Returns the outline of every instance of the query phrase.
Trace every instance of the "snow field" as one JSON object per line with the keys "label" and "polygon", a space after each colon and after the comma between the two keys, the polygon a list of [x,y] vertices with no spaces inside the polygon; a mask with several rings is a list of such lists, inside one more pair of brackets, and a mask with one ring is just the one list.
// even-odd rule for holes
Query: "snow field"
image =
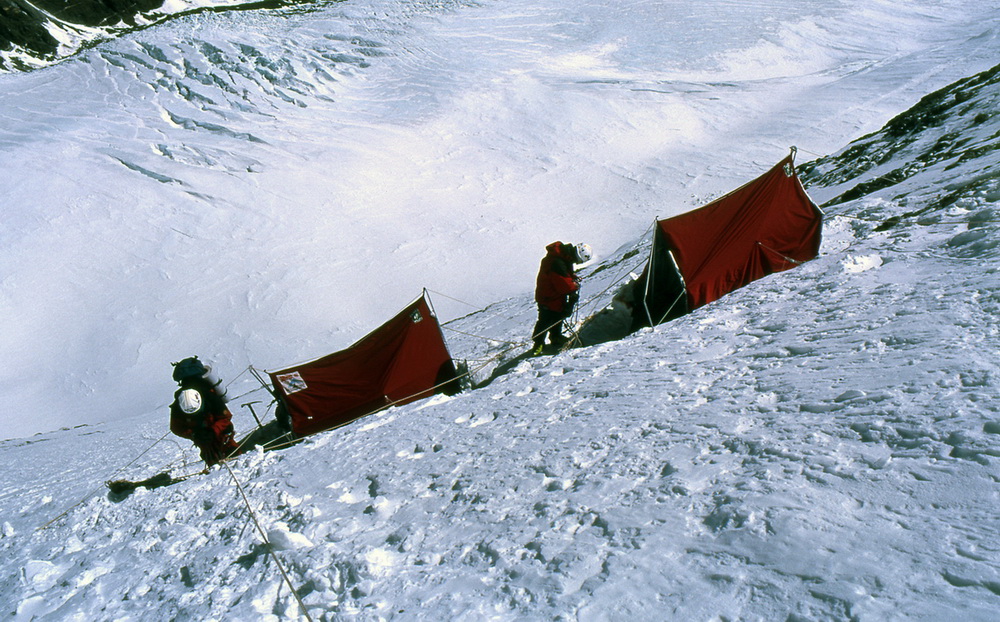
{"label": "snow field", "polygon": [[[626,340],[527,361],[480,390],[387,411],[282,452],[247,456],[233,466],[313,617],[499,619],[516,617],[657,618],[665,611],[686,617],[918,619],[989,619],[998,592],[994,514],[998,421],[994,392],[997,287],[956,279],[964,266],[952,224],[923,228],[920,253],[900,248],[895,236],[856,230],[859,221],[833,216],[827,231],[831,252],[798,269],[766,279],[675,322]],[[117,504],[96,497],[61,520],[74,531],[67,542],[58,531],[8,535],[0,544],[20,536],[28,559],[18,580],[19,614],[102,610],[99,618],[156,608],[178,616],[296,616],[296,608],[223,469],[156,492],[139,491]],[[50,444],[89,432],[88,443],[114,432],[83,428],[50,435]],[[110,592],[128,597],[112,602],[96,596]],[[19,523],[39,510],[24,505]]]}
{"label": "snow field", "polygon": [[[448,345],[485,380],[520,348],[535,317],[529,291],[543,243],[571,235],[596,246],[599,260],[584,270],[585,315],[601,308],[624,277],[639,270],[647,238],[636,240],[655,212],[690,208],[760,173],[793,144],[820,153],[872,129],[933,89],[996,63],[995,5],[889,3],[797,5],[795,19],[756,20],[765,3],[717,4],[708,25],[692,15],[665,29],[650,3],[510,3],[383,16],[351,2],[306,19],[205,17],[110,44],[49,71],[0,79],[2,163],[11,211],[0,260],[4,359],[21,362],[0,380],[11,440],[0,441],[5,466],[0,485],[0,600],[13,620],[297,619],[299,611],[227,470],[219,468],[164,489],[107,497],[104,479],[199,471],[195,449],[166,433],[169,360],[204,352],[230,385],[241,434],[253,425],[241,402],[260,398],[245,366],[285,364],[345,345],[418,293],[388,288],[391,275],[455,295],[481,308],[446,325]],[[876,194],[829,208],[822,255],[797,269],[765,279],[675,322],[622,340],[521,362],[477,390],[388,410],[283,451],[243,456],[231,464],[269,541],[314,620],[661,620],[993,620],[1000,609],[998,349],[996,123],[973,111],[915,131],[917,140],[874,169],[809,191],[821,203],[872,177],[918,162],[914,149],[962,140],[979,154],[931,164]],[[444,320],[471,309],[431,293]],[[960,103],[992,111],[992,90]],[[733,35],[733,50],[715,48],[714,27]]]}

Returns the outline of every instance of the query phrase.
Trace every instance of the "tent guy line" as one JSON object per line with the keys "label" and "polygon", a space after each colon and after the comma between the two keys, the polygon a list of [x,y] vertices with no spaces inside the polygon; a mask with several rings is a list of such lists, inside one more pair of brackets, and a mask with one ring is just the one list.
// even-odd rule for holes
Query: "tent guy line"
{"label": "tent guy line", "polygon": [[[818,256],[823,213],[807,195],[794,169],[795,147],[790,154],[755,179],[697,209],[652,224],[653,235],[642,275],[619,286],[633,271],[627,268],[608,287],[577,308],[577,314],[619,285],[611,305],[577,323],[572,348],[620,339],[638,330],[672,320],[767,275],[789,269]],[[473,376],[491,364],[505,359],[510,352],[530,341],[515,342],[492,340],[509,346],[471,371],[466,361],[456,361],[450,353],[426,287],[418,298],[392,318],[344,350],[276,371],[258,372],[252,365],[247,368],[262,386],[240,397],[265,389],[274,397],[274,422],[268,423],[279,434],[265,440],[261,422],[229,457],[239,454],[251,438],[264,449],[274,449],[277,442],[291,441],[339,427],[381,411],[440,393],[451,395],[474,386]],[[516,361],[523,359],[523,354],[501,363],[481,386],[485,386]],[[614,322],[613,331],[601,323]]]}

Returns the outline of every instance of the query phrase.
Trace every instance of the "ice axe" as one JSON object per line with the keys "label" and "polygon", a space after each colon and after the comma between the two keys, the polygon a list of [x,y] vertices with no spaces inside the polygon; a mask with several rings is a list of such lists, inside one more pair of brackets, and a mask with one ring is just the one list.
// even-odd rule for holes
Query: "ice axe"
{"label": "ice axe", "polygon": [[251,402],[245,403],[240,406],[249,409],[257,423],[259,427],[263,427],[261,422],[254,410],[253,405],[261,403],[260,401],[255,401]]}

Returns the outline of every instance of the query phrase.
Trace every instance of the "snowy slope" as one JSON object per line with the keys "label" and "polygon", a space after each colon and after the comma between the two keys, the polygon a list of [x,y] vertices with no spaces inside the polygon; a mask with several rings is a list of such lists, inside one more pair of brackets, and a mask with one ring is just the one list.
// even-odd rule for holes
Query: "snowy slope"
{"label": "snowy slope", "polygon": [[[1000,443],[997,349],[1000,343],[998,179],[984,180],[975,172],[997,168],[997,149],[927,165],[896,187],[830,206],[823,256],[795,270],[770,277],[675,322],[617,342],[528,361],[484,388],[386,411],[288,450],[240,458],[231,468],[313,619],[600,619],[992,620],[1000,603],[1000,549],[996,541]],[[224,467],[174,486],[118,499],[88,493],[123,457],[137,454],[158,438],[157,430],[135,435],[128,425],[106,423],[4,442],[2,554],[10,573],[1,587],[15,619],[294,619],[301,614],[254,528],[229,472]],[[911,161],[905,145],[936,141],[939,130],[971,144],[995,141],[999,123],[958,114],[900,137],[890,127],[817,164],[816,172],[880,142],[900,146],[893,168]],[[164,440],[126,470],[141,476],[171,462],[179,472],[197,470],[191,451]],[[991,110],[997,89],[987,79],[965,91],[970,109]],[[512,300],[492,308],[498,325],[527,303]],[[968,189],[954,201],[940,202],[942,192]],[[888,216],[904,216],[894,227],[876,231]],[[814,186],[814,195],[837,193],[839,188]],[[35,531],[79,498],[64,516]],[[850,185],[865,180],[865,173],[839,182]]]}
{"label": "snowy slope", "polygon": [[[323,264],[355,267],[392,253],[343,258],[332,242],[357,242],[339,213],[328,216],[343,234],[296,238],[305,226],[276,207],[298,204],[248,200],[273,191],[288,199],[342,183],[287,190],[277,182],[296,169],[305,181],[320,169],[294,166],[273,154],[332,162],[321,142],[332,141],[371,211],[350,213],[359,231],[393,218],[413,226],[415,217],[377,199],[378,167],[329,134],[306,141],[308,155],[286,148],[324,123],[350,134],[337,105],[316,117],[317,99],[296,114],[250,94],[229,129],[254,128],[268,146],[205,124],[211,105],[180,116],[176,102],[159,107],[151,75],[176,85],[164,67],[183,66],[182,42],[127,59],[119,47],[51,72],[0,80],[0,111],[30,124],[4,130],[3,166],[21,175],[2,189],[13,204],[38,206],[10,213],[1,256],[5,358],[25,363],[0,383],[12,439],[0,442],[0,563],[0,598],[11,620],[301,619],[301,611],[252,521],[256,519],[313,619],[342,620],[994,620],[1000,607],[1000,477],[998,168],[997,71],[983,60],[996,54],[995,22],[954,20],[947,3],[928,7],[880,3],[905,32],[937,32],[929,47],[879,57],[854,74],[767,77],[655,85],[715,127],[687,134],[666,152],[633,156],[650,166],[621,187],[608,182],[619,169],[568,130],[602,125],[604,102],[636,122],[635,89],[548,89],[531,74],[512,88],[480,56],[469,71],[496,78],[495,90],[471,96],[463,73],[450,83],[418,63],[395,83],[385,65],[346,70],[331,91],[361,104],[352,136],[387,148],[400,189],[456,187],[463,198],[441,208],[456,219],[398,247],[413,269],[482,309],[446,323],[449,345],[484,376],[523,339],[534,315],[528,289],[540,246],[557,228],[525,233],[517,209],[505,214],[507,241],[523,250],[526,277],[449,253],[457,241],[474,240],[491,257],[504,248],[458,217],[469,196],[511,199],[505,189],[535,165],[552,167],[550,198],[580,203],[577,220],[594,219],[584,197],[602,183],[625,223],[616,232],[589,226],[602,257],[585,271],[586,313],[597,311],[615,281],[638,269],[651,207],[682,210],[748,180],[782,157],[789,142],[834,154],[800,166],[811,193],[828,214],[821,257],[794,270],[764,279],[674,322],[618,341],[524,362],[477,390],[388,410],[283,451],[250,455],[170,487],[111,498],[102,485],[106,478],[199,471],[195,449],[167,434],[162,407],[172,391],[163,361],[193,352],[220,353],[216,369],[229,381],[241,433],[253,424],[242,402],[264,398],[243,369],[249,362],[284,363],[344,345],[368,327],[399,303],[383,285],[383,300],[342,304],[335,291],[294,298],[320,271],[303,268],[328,247]],[[434,135],[475,135],[511,163],[520,152],[499,141],[503,106],[481,106],[497,92],[529,97],[513,116],[529,128],[511,134],[532,165],[505,169],[472,147],[451,159]],[[513,14],[493,36],[546,32],[567,13],[598,42],[615,29],[588,5],[574,10],[555,3],[548,14]],[[219,223],[254,251],[217,251],[207,240],[163,238],[138,227],[142,219],[166,230],[188,223]],[[439,117],[435,105],[398,107],[363,90],[411,94],[423,80],[428,90],[455,88],[464,104]],[[423,43],[440,42],[441,30],[475,48],[474,12],[438,15],[413,30]],[[94,401],[61,410],[52,399],[37,417],[29,406],[56,388],[93,386]],[[141,80],[82,78],[110,57]],[[192,126],[186,164],[140,147],[179,143]],[[387,265],[374,265],[357,280],[335,282],[359,292],[376,287]],[[182,293],[194,289],[221,311],[181,310]],[[122,219],[105,203],[109,196],[132,198],[138,219]],[[291,263],[251,235],[267,222]],[[593,78],[609,69],[566,57],[564,66]],[[244,168],[272,178],[241,196]],[[228,209],[176,199],[210,190]],[[464,304],[436,296],[446,320],[463,314]],[[67,101],[52,82],[82,85],[78,101]],[[103,411],[110,387],[132,410]],[[720,152],[726,134],[760,142]],[[622,129],[618,154],[644,143]],[[111,135],[118,165],[96,155]],[[555,133],[532,142],[539,118]],[[234,64],[236,80],[265,75]],[[415,172],[437,161],[441,180]],[[538,118],[547,105],[574,117]],[[65,179],[90,174],[86,193]],[[373,40],[328,39],[373,50]],[[479,127],[468,120],[485,111],[498,115]],[[109,102],[106,117],[91,120],[101,98]],[[162,127],[147,110],[174,112]],[[437,120],[414,126],[400,111]],[[345,307],[329,314],[317,304],[325,299]],[[251,275],[266,275],[267,286],[245,286]],[[41,109],[47,100],[62,112],[47,119]],[[372,85],[342,85],[376,72]],[[170,345],[146,341],[158,328]],[[631,47],[624,64],[645,58]],[[158,370],[164,382],[138,382]],[[770,102],[775,88],[791,99]],[[198,286],[198,269],[213,278]]]}

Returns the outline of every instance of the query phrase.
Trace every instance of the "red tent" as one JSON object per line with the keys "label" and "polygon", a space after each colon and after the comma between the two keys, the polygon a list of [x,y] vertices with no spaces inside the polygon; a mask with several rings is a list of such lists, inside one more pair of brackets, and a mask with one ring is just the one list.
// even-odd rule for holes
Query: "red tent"
{"label": "red tent", "polygon": [[380,327],[348,348],[300,365],[269,373],[278,400],[280,417],[296,436],[303,436],[339,426],[392,405],[405,404],[454,387],[457,383],[456,368],[448,351],[437,319],[425,294]]}
{"label": "red tent", "polygon": [[787,270],[818,255],[821,237],[822,213],[807,195],[795,172],[792,153],[763,175],[732,192],[702,207],[669,219],[657,220],[650,259],[637,285],[637,325],[653,325],[677,317],[769,274]]}

